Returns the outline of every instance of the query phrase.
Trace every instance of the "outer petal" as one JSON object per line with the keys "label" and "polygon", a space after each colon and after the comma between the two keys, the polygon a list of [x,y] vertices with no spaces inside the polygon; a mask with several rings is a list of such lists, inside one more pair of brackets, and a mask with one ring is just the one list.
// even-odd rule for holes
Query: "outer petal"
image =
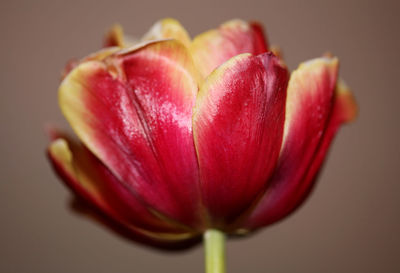
{"label": "outer petal", "polygon": [[288,77],[286,68],[282,67],[278,59],[268,52],[258,56],[243,54],[233,58],[213,72],[206,80],[199,93],[193,122],[196,146],[199,163],[204,202],[211,217],[211,225],[221,226],[232,221],[253,202],[254,198],[265,188],[265,183],[275,165],[279,153],[283,131],[286,90]]}
{"label": "outer petal", "polygon": [[191,45],[191,51],[197,67],[203,76],[204,78],[211,73],[216,68],[234,56],[244,53],[250,53],[255,55],[268,51],[268,46],[264,37],[261,25],[254,23],[249,23],[239,20],[233,20],[227,22],[219,27],[218,29],[208,31],[195,37]]}
{"label": "outer petal", "polygon": [[[342,116],[346,113],[350,117],[348,106],[344,106],[342,95],[337,95],[338,99],[334,100],[334,94],[338,63],[336,58],[319,58],[303,64],[293,73],[289,82],[288,91],[284,140],[279,161],[268,188],[266,192],[256,208],[252,213],[246,223],[247,227],[252,229],[267,225],[280,219],[286,215],[299,205],[300,201],[304,199],[305,195],[309,190],[322,162],[332,138],[338,127],[343,120]],[[332,109],[332,101],[335,101],[335,105]]]}
{"label": "outer petal", "polygon": [[171,242],[185,240],[193,236],[194,234],[170,223],[165,222],[149,212],[147,208],[140,202],[136,199],[134,195],[117,180],[105,166],[86,149],[81,145],[69,140],[58,138],[51,143],[48,150],[49,157],[55,169],[67,185],[78,195],[94,206],[107,216],[109,217],[107,223],[111,225],[117,223],[127,230],[139,240],[150,241]]}
{"label": "outer petal", "polygon": [[122,181],[147,204],[159,213],[192,226],[198,226],[200,211],[197,162],[193,142],[191,116],[197,90],[197,84],[193,77],[194,66],[186,50],[178,41],[171,40],[151,43],[141,48],[107,59],[108,67],[102,62],[90,62],[80,65],[65,79],[60,88],[60,104],[64,114],[77,134],[86,146]]}
{"label": "outer petal", "polygon": [[144,41],[152,40],[169,39],[174,39],[180,42],[187,47],[189,47],[191,40],[188,33],[184,28],[177,20],[170,18],[165,18],[155,23],[149,31],[150,32],[146,33],[142,39]]}

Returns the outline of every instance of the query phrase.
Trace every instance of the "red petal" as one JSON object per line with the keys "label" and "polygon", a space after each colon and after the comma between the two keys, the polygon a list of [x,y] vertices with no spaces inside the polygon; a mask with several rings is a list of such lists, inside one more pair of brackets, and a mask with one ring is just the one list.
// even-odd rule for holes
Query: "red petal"
{"label": "red petal", "polygon": [[193,142],[191,116],[197,90],[194,67],[186,48],[177,41],[171,40],[151,43],[137,49],[106,59],[107,66],[99,62],[90,62],[80,65],[66,78],[60,88],[60,103],[64,114],[77,134],[88,148],[128,187],[153,209],[166,216],[191,226],[198,226],[200,211],[197,162]]}
{"label": "red petal", "polygon": [[262,28],[259,24],[255,23],[250,24],[240,20],[233,20],[221,25],[217,30],[211,30],[195,37],[191,45],[191,51],[197,67],[203,76],[204,78],[211,73],[216,68],[234,56],[244,53],[250,53],[255,55],[266,52],[268,50],[268,46],[263,34]]}
{"label": "red petal", "polygon": [[288,77],[286,68],[281,66],[278,59],[269,53],[256,56],[246,54],[240,55],[230,60],[217,69],[207,78],[198,95],[194,117],[194,125],[195,141],[199,163],[204,202],[211,217],[212,225],[222,225],[233,220],[252,203],[254,199],[265,187],[265,182],[275,165],[279,152],[282,139],[286,90]]}
{"label": "red petal", "polygon": [[[118,181],[105,166],[86,149],[81,145],[69,139],[58,138],[51,143],[48,150],[49,157],[56,171],[64,181],[78,196],[83,198],[111,219],[128,230],[139,238],[158,241],[177,241],[190,238],[190,232],[164,220],[151,213],[133,194]],[[58,132],[56,137],[63,136]]]}
{"label": "red petal", "polygon": [[312,179],[306,177],[314,177],[320,166],[330,142],[340,123],[336,119],[337,111],[332,115],[332,105],[337,73],[337,60],[332,58],[320,58],[303,64],[293,73],[289,82],[286,115],[284,141],[278,164],[269,184],[267,191],[246,223],[247,227],[252,229],[273,223],[285,216],[295,208],[304,197],[311,185]]}

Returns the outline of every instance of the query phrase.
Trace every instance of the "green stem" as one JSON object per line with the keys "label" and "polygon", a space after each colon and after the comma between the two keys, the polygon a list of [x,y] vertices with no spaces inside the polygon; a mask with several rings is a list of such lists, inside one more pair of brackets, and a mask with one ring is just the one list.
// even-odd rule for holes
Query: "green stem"
{"label": "green stem", "polygon": [[212,229],[208,229],[204,234],[205,263],[206,273],[225,273],[225,234],[218,230]]}

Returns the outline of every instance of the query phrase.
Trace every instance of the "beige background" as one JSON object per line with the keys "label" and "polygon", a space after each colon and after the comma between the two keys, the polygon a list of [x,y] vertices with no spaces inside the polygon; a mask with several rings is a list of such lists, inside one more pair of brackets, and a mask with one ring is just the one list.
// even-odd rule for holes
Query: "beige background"
{"label": "beige background", "polygon": [[86,219],[71,213],[67,208],[70,195],[52,172],[43,154],[47,143],[42,128],[47,121],[68,127],[57,106],[57,88],[60,72],[69,58],[84,56],[99,47],[105,29],[115,22],[121,22],[130,34],[140,36],[159,18],[169,16],[178,18],[193,35],[213,27],[231,18],[257,19],[265,25],[272,43],[281,45],[290,68],[295,68],[299,62],[319,55],[328,50],[339,56],[341,63],[341,74],[353,89],[362,110],[357,122],[341,129],[315,192],[305,205],[291,217],[246,239],[230,241],[228,245],[228,272],[372,272],[400,272],[400,138],[399,33],[400,21],[396,1],[259,1],[251,0],[201,1],[191,2],[182,0],[134,1],[32,1],[0,1],[0,120],[1,126],[0,157],[0,272],[97,272],[203,272],[202,247],[182,253],[164,253],[124,241]]}

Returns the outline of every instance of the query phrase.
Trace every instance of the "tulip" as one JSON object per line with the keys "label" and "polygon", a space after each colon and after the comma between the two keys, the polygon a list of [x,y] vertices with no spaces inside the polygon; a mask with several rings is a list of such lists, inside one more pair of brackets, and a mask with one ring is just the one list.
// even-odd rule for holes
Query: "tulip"
{"label": "tulip", "polygon": [[233,20],[191,39],[184,28],[174,19],[164,19],[155,24],[141,40],[136,42],[125,39],[121,26],[115,26],[106,37],[105,48],[81,60],[69,65],[59,89],[59,103],[62,111],[79,140],[52,128],[48,154],[54,169],[72,191],[94,209],[97,219],[137,241],[160,247],[183,247],[195,244],[204,236],[206,253],[207,272],[224,272],[223,245],[226,235],[242,235],[277,222],[292,213],[309,195],[332,140],[340,125],[353,119],[356,114],[356,106],[350,91],[343,81],[338,79],[338,58],[325,56],[304,62],[290,74],[278,52],[270,47],[259,24]]}

